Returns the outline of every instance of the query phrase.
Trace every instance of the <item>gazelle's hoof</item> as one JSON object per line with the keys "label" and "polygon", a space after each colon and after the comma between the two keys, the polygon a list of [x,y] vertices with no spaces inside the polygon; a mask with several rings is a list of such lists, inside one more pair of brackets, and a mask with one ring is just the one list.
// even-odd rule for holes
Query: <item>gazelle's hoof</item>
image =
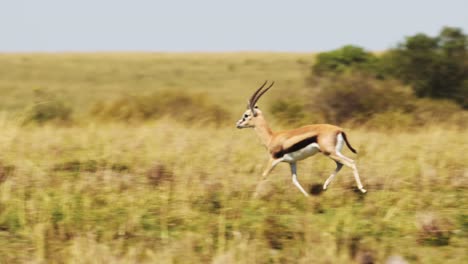
{"label": "gazelle's hoof", "polygon": [[363,193],[364,193],[368,192],[363,188],[362,188],[359,190]]}

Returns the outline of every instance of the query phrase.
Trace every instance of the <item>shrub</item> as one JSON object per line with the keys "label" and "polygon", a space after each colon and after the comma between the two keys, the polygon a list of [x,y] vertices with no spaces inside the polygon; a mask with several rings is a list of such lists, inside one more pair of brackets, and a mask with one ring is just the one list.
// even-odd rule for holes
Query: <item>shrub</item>
{"label": "shrub", "polygon": [[229,116],[227,111],[220,106],[213,103],[204,95],[193,95],[175,92],[165,91],[143,96],[129,96],[121,97],[109,102],[98,102],[91,110],[92,115],[105,120],[113,120],[128,121],[156,119],[161,117],[168,116],[180,122],[192,124],[196,123],[220,125],[226,121]]}
{"label": "shrub", "polygon": [[27,112],[25,118],[25,123],[35,122],[41,124],[52,121],[55,122],[67,122],[71,121],[72,109],[63,102],[51,94],[44,92],[40,90],[35,90],[35,102],[32,106]]}
{"label": "shrub", "polygon": [[443,100],[421,99],[416,97],[409,88],[394,80],[378,80],[368,77],[368,75],[355,73],[323,78],[315,78],[315,85],[319,88],[310,91],[312,102],[309,107],[310,112],[324,117],[325,121],[339,124],[347,122],[363,124],[371,128],[386,129],[398,127],[419,126],[430,124],[450,123],[462,127],[466,127],[465,119],[467,114],[461,107],[451,100]]}
{"label": "shrub", "polygon": [[408,101],[411,97],[411,93],[400,87],[398,83],[386,81],[385,82],[373,79],[361,74],[347,74],[338,76],[333,79],[323,79],[318,83],[319,91],[313,95],[314,104],[311,104],[311,112],[318,112],[322,114],[328,122],[341,123],[352,120],[361,123],[366,121],[375,114],[389,111],[400,110],[405,111],[409,105]]}
{"label": "shrub", "polygon": [[339,49],[328,52],[324,52],[317,55],[317,60],[312,69],[314,74],[323,75],[329,73],[342,73],[346,71],[352,71],[356,70],[374,74],[378,77],[378,69],[377,65],[378,61],[377,57],[371,53],[364,50],[363,48],[351,45],[347,45]]}
{"label": "shrub", "polygon": [[379,57],[359,47],[348,45],[336,50],[319,54],[312,70],[312,75],[321,76],[333,75],[354,72],[366,73],[371,77],[379,79],[395,78],[411,86],[416,96],[439,99],[449,99],[455,101],[464,108],[468,110],[468,37],[460,28],[444,27],[437,36],[433,37],[420,33],[406,38],[404,42],[398,44],[396,48],[390,50]]}
{"label": "shrub", "polygon": [[464,34],[462,30],[457,28],[446,27],[441,30],[438,36],[432,37],[422,34],[418,34],[408,37],[395,48],[386,53],[382,58],[381,64],[384,72],[389,75],[393,76],[411,85],[415,93],[419,97],[440,98],[453,100],[465,108],[468,108],[468,36]]}
{"label": "shrub", "polygon": [[306,116],[306,114],[303,105],[295,101],[288,101],[284,99],[280,99],[272,103],[270,110],[276,119],[289,124],[297,124],[303,122]]}

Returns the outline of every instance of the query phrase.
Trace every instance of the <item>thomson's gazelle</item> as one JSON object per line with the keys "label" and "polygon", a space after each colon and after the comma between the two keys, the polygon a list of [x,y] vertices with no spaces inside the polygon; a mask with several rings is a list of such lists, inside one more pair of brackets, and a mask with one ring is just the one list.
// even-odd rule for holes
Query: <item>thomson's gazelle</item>
{"label": "thomson's gazelle", "polygon": [[329,184],[344,165],[352,169],[359,190],[364,193],[366,192],[361,183],[355,161],[345,156],[341,152],[344,142],[352,152],[356,153],[356,150],[352,147],[348,141],[345,133],[342,128],[333,125],[325,124],[319,124],[309,125],[295,129],[277,132],[273,132],[270,128],[262,113],[256,104],[260,97],[272,87],[274,82],[264,89],[266,82],[254,92],[249,100],[247,108],[242,117],[237,123],[237,128],[253,128],[263,144],[267,147],[270,157],[266,168],[263,173],[263,179],[265,179],[275,166],[281,162],[286,162],[290,164],[293,184],[305,195],[309,196],[297,180],[296,167],[296,162],[311,156],[319,152],[334,160],[337,166],[335,170],[328,178],[323,185],[323,189],[327,189]]}

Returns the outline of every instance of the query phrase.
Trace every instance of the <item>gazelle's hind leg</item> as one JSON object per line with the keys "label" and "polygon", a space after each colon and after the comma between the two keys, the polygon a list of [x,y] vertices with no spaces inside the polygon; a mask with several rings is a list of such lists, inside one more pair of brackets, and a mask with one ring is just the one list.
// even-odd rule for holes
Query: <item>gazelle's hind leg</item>
{"label": "gazelle's hind leg", "polygon": [[340,153],[338,152],[335,154],[331,154],[330,157],[331,158],[337,162],[341,163],[346,166],[351,168],[353,170],[353,174],[355,178],[355,180],[359,189],[362,193],[366,193],[366,190],[364,189],[360,179],[358,171],[354,160],[351,159],[346,157]]}
{"label": "gazelle's hind leg", "polygon": [[[352,169],[355,180],[359,189],[362,193],[366,193],[366,190],[364,189],[360,179],[358,171],[356,166],[355,161],[341,154],[341,148],[342,150],[344,140],[342,135],[340,133],[337,137],[337,143],[335,149],[335,153],[331,154],[330,155],[329,157],[336,161],[334,162],[340,163]],[[330,177],[329,176],[330,182],[339,170],[337,165],[337,168],[334,173]],[[327,178],[327,181],[324,186],[324,190],[325,189],[329,182]]]}
{"label": "gazelle's hind leg", "polygon": [[323,186],[323,188],[325,191],[330,183],[341,169],[343,166],[343,164],[337,161],[335,161],[337,166],[335,170],[329,177],[325,182]]}

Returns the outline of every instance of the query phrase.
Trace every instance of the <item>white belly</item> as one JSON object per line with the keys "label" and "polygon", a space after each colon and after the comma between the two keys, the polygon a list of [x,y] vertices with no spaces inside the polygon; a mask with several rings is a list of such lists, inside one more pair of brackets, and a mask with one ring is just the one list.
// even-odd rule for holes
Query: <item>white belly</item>
{"label": "white belly", "polygon": [[297,151],[285,154],[283,157],[283,161],[286,162],[293,162],[304,159],[315,154],[320,151],[320,146],[316,143],[312,143],[301,149]]}

